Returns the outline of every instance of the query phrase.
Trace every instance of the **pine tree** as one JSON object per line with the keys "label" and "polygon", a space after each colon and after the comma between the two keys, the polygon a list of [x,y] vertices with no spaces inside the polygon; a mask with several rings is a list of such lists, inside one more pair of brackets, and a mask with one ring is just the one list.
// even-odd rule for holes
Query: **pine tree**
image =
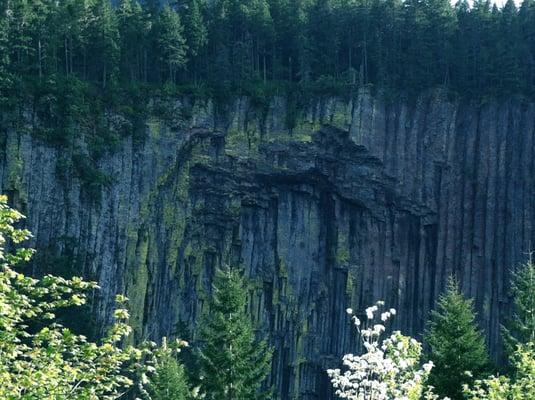
{"label": "pine tree", "polygon": [[6,15],[5,16],[6,10],[0,9],[0,13],[3,13],[0,17],[0,103],[8,98],[5,95],[6,90],[10,87],[11,81],[9,74],[9,70],[10,60],[9,55],[10,49],[8,31],[9,33],[8,24],[8,19]]}
{"label": "pine tree", "polygon": [[197,56],[202,49],[207,43],[207,30],[201,10],[201,5],[199,0],[188,0],[184,20],[185,34],[188,47],[188,53],[192,58]]}
{"label": "pine tree", "polygon": [[148,32],[148,25],[145,20],[141,6],[136,0],[122,0],[117,11],[119,29],[121,41],[121,67],[123,72],[129,75],[129,79],[133,81],[141,77],[143,69],[143,48],[146,43]]}
{"label": "pine tree", "polygon": [[7,24],[8,28],[9,45],[13,54],[11,56],[12,70],[18,75],[27,71],[29,66],[28,60],[33,51],[32,41],[29,22],[32,18],[31,7],[27,1],[15,1],[8,2],[5,14],[9,23]]}
{"label": "pine tree", "polygon": [[496,66],[496,83],[499,89],[503,91],[516,93],[520,85],[520,66],[519,62],[520,56],[520,45],[521,41],[518,20],[518,12],[514,0],[507,0],[498,18],[496,42],[495,46],[496,54],[494,65]]}
{"label": "pine tree", "polygon": [[212,299],[210,303],[210,312],[206,317],[201,328],[201,335],[202,345],[200,353],[200,363],[202,379],[201,389],[205,394],[207,400],[252,400],[269,398],[269,393],[260,391],[262,385],[270,370],[272,352],[265,340],[255,340],[255,335],[250,318],[246,312],[246,295],[243,278],[235,270],[228,269],[217,272],[214,284]]}
{"label": "pine tree", "polygon": [[484,338],[476,324],[472,301],[463,297],[456,282],[451,278],[447,285],[445,293],[439,297],[436,310],[432,311],[425,335],[425,340],[430,349],[429,358],[436,364],[430,374],[428,384],[434,387],[438,395],[448,397],[453,400],[459,400],[463,399],[462,390],[463,384],[470,384],[487,370],[489,360]]}
{"label": "pine tree", "polygon": [[189,390],[185,370],[182,364],[178,361],[177,356],[180,350],[182,343],[178,341],[175,345],[170,345],[164,336],[161,347],[154,352],[155,367],[155,373],[151,377],[146,389],[150,400],[185,400],[189,398]]}
{"label": "pine tree", "polygon": [[535,38],[535,0],[524,0],[521,5],[519,12],[518,22],[519,22],[520,35],[523,39],[521,45],[521,57],[523,72],[526,81],[525,86],[529,93],[532,94],[535,92],[535,40],[532,39]]}
{"label": "pine tree", "polygon": [[168,71],[168,77],[171,82],[175,83],[176,79],[176,71],[184,66],[186,62],[186,54],[187,48],[186,41],[183,34],[183,26],[179,14],[169,6],[165,6],[159,16],[158,25],[158,35],[157,40],[159,47],[161,61],[167,65]]}
{"label": "pine tree", "polygon": [[199,55],[206,45],[208,41],[208,31],[201,10],[201,5],[199,0],[189,0],[187,3],[187,7],[184,16],[184,22],[186,42],[188,47],[188,57],[193,65],[192,69],[194,82],[196,83],[197,79],[199,63]]}
{"label": "pine tree", "polygon": [[512,293],[514,297],[514,315],[512,320],[508,327],[503,327],[503,335],[507,350],[511,355],[516,349],[518,344],[535,343],[535,264],[530,260],[526,263],[513,275],[512,288]]}
{"label": "pine tree", "polygon": [[87,39],[86,43],[87,49],[87,53],[85,58],[89,58],[91,62],[90,66],[94,67],[93,74],[94,78],[99,79],[103,87],[106,87],[108,79],[116,77],[117,68],[120,55],[119,32],[117,17],[109,1],[107,0],[91,0],[93,3],[87,9],[85,18],[89,18],[86,29]]}

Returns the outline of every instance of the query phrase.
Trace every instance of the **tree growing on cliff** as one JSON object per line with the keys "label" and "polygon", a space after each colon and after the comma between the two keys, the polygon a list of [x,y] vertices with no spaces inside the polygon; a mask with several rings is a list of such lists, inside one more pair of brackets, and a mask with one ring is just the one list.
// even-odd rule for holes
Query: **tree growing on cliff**
{"label": "tree growing on cliff", "polygon": [[266,340],[256,340],[251,320],[246,311],[246,292],[244,288],[244,280],[237,271],[231,269],[217,270],[209,312],[205,318],[201,330],[200,366],[202,383],[200,388],[207,400],[256,400],[269,398],[269,392],[260,390],[270,370],[271,365],[272,351],[269,347]]}
{"label": "tree growing on cliff", "polygon": [[[10,86],[9,69],[9,46],[8,25],[8,21],[7,17],[0,16],[0,105],[3,100],[8,100],[4,96],[4,91]],[[0,6],[0,13],[5,14],[7,10],[3,10]]]}
{"label": "tree growing on cliff", "polygon": [[462,384],[471,384],[475,379],[480,378],[487,371],[489,360],[484,338],[476,324],[472,301],[463,297],[457,283],[451,277],[447,285],[445,293],[439,297],[436,310],[432,311],[425,335],[425,339],[430,349],[429,357],[436,364],[429,377],[429,384],[435,388],[437,394],[456,400],[463,399]]}
{"label": "tree growing on cliff", "polygon": [[[131,330],[127,324],[128,312],[124,309],[117,309],[114,315],[116,322],[101,343],[93,343],[55,322],[55,312],[65,307],[81,305],[85,302],[87,291],[96,288],[95,284],[76,277],[69,280],[50,275],[37,280],[16,271],[32,258],[33,250],[21,246],[22,242],[31,237],[28,231],[15,228],[15,224],[24,217],[9,207],[5,196],[0,196],[0,383],[0,399],[25,399],[56,400],[60,399],[111,400],[120,397],[134,383],[132,377],[145,374],[143,365],[139,361],[148,353],[131,347],[121,347],[121,343]],[[118,302],[123,303],[126,299],[119,295]]]}
{"label": "tree growing on cliff", "polygon": [[160,15],[157,26],[157,40],[162,62],[167,65],[168,71],[168,77],[170,82],[175,83],[177,70],[185,65],[187,48],[186,42],[183,33],[183,26],[179,14],[169,6],[165,6]]}
{"label": "tree growing on cliff", "polygon": [[518,344],[535,343],[535,265],[530,258],[513,276],[512,283],[512,293],[514,297],[514,314],[512,320],[508,326],[502,328],[503,337],[508,351],[511,354],[515,352]]}

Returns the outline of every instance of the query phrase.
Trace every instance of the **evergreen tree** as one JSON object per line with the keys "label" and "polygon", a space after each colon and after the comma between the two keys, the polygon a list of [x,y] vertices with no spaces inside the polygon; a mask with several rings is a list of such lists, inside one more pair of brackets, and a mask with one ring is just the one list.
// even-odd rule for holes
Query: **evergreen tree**
{"label": "evergreen tree", "polygon": [[10,50],[9,43],[9,39],[8,32],[9,34],[8,19],[5,14],[7,10],[0,8],[1,17],[0,18],[0,102],[7,100],[6,93],[7,89],[10,87],[11,81],[9,74],[9,69],[10,61],[9,54]]}
{"label": "evergreen tree", "polygon": [[200,0],[187,0],[184,22],[186,40],[188,47],[188,53],[191,58],[196,57],[207,43],[207,29],[201,9],[201,5]]}
{"label": "evergreen tree", "polygon": [[131,81],[137,80],[141,80],[143,70],[144,48],[145,47],[149,29],[141,5],[135,0],[122,0],[117,11],[120,37],[121,59],[121,68]]}
{"label": "evergreen tree", "polygon": [[497,88],[502,92],[516,92],[520,84],[520,66],[519,62],[520,56],[520,47],[521,41],[518,21],[518,11],[513,0],[508,0],[505,4],[497,20],[495,52],[495,59],[493,64],[496,66],[495,71],[495,80]]}
{"label": "evergreen tree", "polygon": [[116,77],[120,53],[119,34],[117,18],[109,0],[88,0],[92,2],[86,11],[87,24],[85,28],[86,32],[85,44],[86,52],[84,56],[84,60],[90,60],[88,65],[85,61],[84,73],[100,81],[105,88],[108,80]]}
{"label": "evergreen tree", "polygon": [[170,345],[164,336],[161,347],[153,353],[155,373],[151,377],[146,389],[148,396],[150,400],[185,400],[189,398],[189,390],[185,371],[183,365],[178,361],[177,356],[183,343],[179,342]]}
{"label": "evergreen tree", "polygon": [[509,327],[503,327],[504,340],[508,351],[511,355],[516,349],[517,345],[531,343],[535,344],[535,264],[530,260],[526,263],[513,275],[512,286],[512,292],[514,299],[514,315]]}
{"label": "evergreen tree", "polygon": [[168,74],[168,78],[172,83],[176,83],[176,71],[185,66],[186,60],[187,45],[183,33],[183,28],[179,14],[169,6],[165,6],[159,16],[157,31],[157,42],[159,47],[160,57],[161,61],[167,66]]}
{"label": "evergreen tree", "polygon": [[197,80],[199,65],[199,55],[206,45],[208,41],[208,32],[201,9],[200,0],[189,0],[187,3],[187,7],[184,16],[184,22],[186,42],[188,47],[188,59],[193,62],[192,71],[193,69],[193,79],[196,84]]}
{"label": "evergreen tree", "polygon": [[200,362],[202,381],[201,389],[205,394],[207,400],[244,400],[265,399],[269,398],[269,393],[259,391],[270,370],[272,353],[265,340],[255,340],[255,335],[250,318],[246,312],[246,295],[243,278],[235,270],[226,269],[217,272],[214,284],[209,314],[207,315],[201,328],[201,337],[202,345],[200,353]]}
{"label": "evergreen tree", "polygon": [[430,374],[428,384],[434,387],[438,395],[448,397],[453,400],[459,400],[463,399],[462,390],[463,384],[470,384],[487,370],[489,361],[484,339],[476,324],[472,301],[464,298],[459,289],[458,284],[451,278],[447,285],[445,293],[439,297],[436,309],[431,314],[425,334],[425,340],[430,350],[429,358],[436,364]]}
{"label": "evergreen tree", "polygon": [[15,72],[19,76],[29,70],[29,64],[30,56],[33,51],[32,41],[29,23],[32,19],[30,4],[26,1],[22,0],[16,0],[18,1],[8,2],[6,11],[3,17],[8,20],[8,28],[9,44],[11,52],[11,70]]}
{"label": "evergreen tree", "polygon": [[338,67],[338,41],[337,18],[333,11],[332,1],[327,0],[317,0],[310,10],[310,17],[308,21],[308,26],[307,33],[310,38],[310,55],[312,72],[315,76],[336,75]]}
{"label": "evergreen tree", "polygon": [[523,70],[522,74],[525,78],[525,87],[530,95],[535,92],[535,0],[524,0],[521,5],[519,12],[519,19],[518,19],[521,41],[520,45],[521,65]]}

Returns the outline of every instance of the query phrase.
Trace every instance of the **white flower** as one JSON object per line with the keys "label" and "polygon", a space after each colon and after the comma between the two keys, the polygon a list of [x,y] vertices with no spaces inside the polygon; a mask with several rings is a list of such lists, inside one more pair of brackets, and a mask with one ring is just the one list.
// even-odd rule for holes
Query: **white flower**
{"label": "white flower", "polygon": [[428,361],[430,362],[424,364],[423,367],[424,371],[427,373],[429,373],[433,367],[434,365],[435,364],[431,361]]}
{"label": "white flower", "polygon": [[380,333],[385,331],[385,326],[381,324],[378,324],[374,325],[374,331],[375,331]]}
{"label": "white flower", "polygon": [[346,311],[346,313],[350,315],[353,314],[353,309],[351,308],[347,308]]}
{"label": "white flower", "polygon": [[[375,324],[365,329],[358,328],[362,322],[355,316],[351,316],[360,335],[364,351],[361,355],[348,354],[343,357],[344,373],[337,369],[327,371],[332,383],[335,392],[341,399],[356,400],[407,400],[421,391],[426,382],[427,376],[433,365],[431,361],[418,368],[421,349],[421,344],[409,337],[403,335],[398,331],[394,332],[387,338],[381,338],[386,328],[381,324]],[[375,306],[369,307],[365,310],[366,315],[369,320],[373,320],[379,306],[383,306],[385,302],[379,301]],[[386,321],[397,312],[393,308],[380,314],[381,320]],[[353,315],[353,310],[347,313]]]}
{"label": "white flower", "polygon": [[396,310],[394,308],[390,308],[389,312],[390,312],[391,315],[396,315]]}

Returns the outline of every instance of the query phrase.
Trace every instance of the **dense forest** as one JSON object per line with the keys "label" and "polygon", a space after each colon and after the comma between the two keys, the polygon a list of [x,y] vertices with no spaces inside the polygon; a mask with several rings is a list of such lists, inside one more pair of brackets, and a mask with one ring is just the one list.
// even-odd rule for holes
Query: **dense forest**
{"label": "dense forest", "polygon": [[107,0],[7,0],[0,3],[0,88],[7,93],[23,93],[44,85],[54,85],[66,78],[90,82],[107,89],[126,86],[173,84],[178,87],[202,89],[213,95],[231,93],[245,93],[297,84],[328,90],[355,85],[371,84],[381,88],[409,91],[444,85],[458,93],[472,95],[518,93],[532,95],[535,91],[535,0],[524,0],[519,8],[510,0],[500,9],[489,1],[475,0],[472,6],[465,0],[452,6],[448,0],[178,0],[162,7],[159,1],[120,0],[117,5]]}

